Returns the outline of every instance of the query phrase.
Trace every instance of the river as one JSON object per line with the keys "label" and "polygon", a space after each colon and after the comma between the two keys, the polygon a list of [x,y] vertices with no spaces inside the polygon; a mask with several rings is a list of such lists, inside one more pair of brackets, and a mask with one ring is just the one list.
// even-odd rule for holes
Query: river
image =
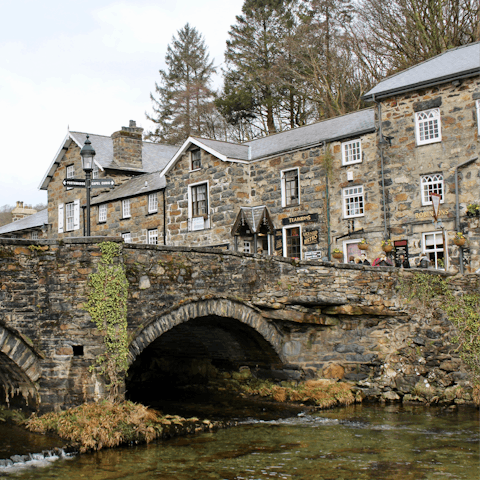
{"label": "river", "polygon": [[[158,442],[153,444],[102,451],[96,453],[62,458],[55,461],[35,461],[0,469],[0,479],[47,479],[70,480],[82,478],[93,480],[119,479],[198,480],[255,480],[272,479],[295,480],[442,480],[475,480],[480,478],[480,438],[478,409],[471,408],[445,409],[408,406],[354,405],[347,407],[310,414],[304,413],[288,418],[272,420],[243,420],[239,426],[215,432]],[[18,429],[2,425],[0,429],[0,444],[6,454],[5,443],[16,449],[22,448],[26,451],[10,451],[11,454],[48,448],[47,442],[54,446],[55,440],[24,433]]]}

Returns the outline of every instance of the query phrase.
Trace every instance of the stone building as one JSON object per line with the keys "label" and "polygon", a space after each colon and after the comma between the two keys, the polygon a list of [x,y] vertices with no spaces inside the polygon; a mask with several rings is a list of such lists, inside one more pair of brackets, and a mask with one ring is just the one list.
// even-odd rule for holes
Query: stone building
{"label": "stone building", "polygon": [[[164,187],[158,173],[172,157],[179,147],[151,143],[142,141],[143,129],[136,127],[135,121],[130,121],[130,126],[113,133],[110,137],[90,134],[89,139],[96,152],[92,178],[109,178],[114,180],[115,186],[113,190],[101,188],[92,188],[91,213],[91,235],[124,235],[127,241],[144,241],[146,225],[159,225],[163,222],[157,216],[158,211],[148,206],[144,208],[145,202],[156,202],[158,192]],[[85,133],[69,132],[40,184],[40,189],[48,190],[48,215],[51,238],[63,238],[73,236],[81,236],[85,234],[86,207],[86,192],[84,188],[64,187],[63,179],[85,178],[80,153],[87,137]]]}
{"label": "stone building", "polygon": [[[330,258],[334,247],[342,251],[341,261],[359,261],[363,252],[370,262],[377,262],[383,252],[381,242],[389,239],[396,247],[386,263],[398,262],[402,253],[414,266],[422,258],[433,267],[472,272],[479,270],[480,227],[479,223],[480,181],[478,153],[480,125],[480,42],[448,51],[380,82],[363,97],[373,103],[370,108],[241,144],[191,137],[180,147],[142,142],[142,130],[133,123],[109,137],[89,135],[96,153],[94,177],[114,179],[116,186],[111,190],[94,189],[91,213],[91,235],[119,235],[128,242],[217,247],[303,259]],[[39,187],[49,191],[48,212],[49,235],[54,238],[83,235],[85,220],[85,190],[78,188],[66,189],[61,182],[66,178],[84,178],[79,154],[87,134],[70,131]],[[453,243],[453,235],[460,230],[468,240],[461,248]],[[438,222],[433,222],[432,194],[439,199]]]}

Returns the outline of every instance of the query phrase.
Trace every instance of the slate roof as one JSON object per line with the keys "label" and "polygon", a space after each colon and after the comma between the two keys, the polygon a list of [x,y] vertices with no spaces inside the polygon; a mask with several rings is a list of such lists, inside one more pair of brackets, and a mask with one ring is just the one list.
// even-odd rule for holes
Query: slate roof
{"label": "slate roof", "polygon": [[293,150],[316,145],[326,141],[334,141],[375,131],[374,110],[370,108],[325,120],[312,124],[251,141],[244,144],[250,147],[251,151],[250,156],[250,160],[255,160]]}
{"label": "slate roof", "polygon": [[363,96],[364,100],[373,100],[373,96],[377,97],[383,97],[414,90],[430,86],[480,74],[480,42],[474,43],[448,50],[443,53],[401,72],[386,78]]}
{"label": "slate roof", "polygon": [[[150,172],[148,173],[163,169],[168,162],[178,150],[178,146],[165,145],[148,142],[143,142],[142,155],[142,159],[143,169],[140,169],[126,165],[119,165],[114,162],[113,155],[113,141],[111,137],[92,134],[88,134],[93,147],[96,151],[95,160],[104,168]],[[75,132],[69,132],[79,147],[82,148],[86,139],[87,133]]]}
{"label": "slate roof", "polygon": [[212,149],[228,158],[240,160],[248,160],[249,154],[249,149],[247,145],[238,144],[215,140],[208,139],[197,137],[191,137],[196,139],[200,143]]}
{"label": "slate roof", "polygon": [[252,233],[258,233],[263,225],[265,219],[265,224],[270,232],[273,232],[275,228],[269,214],[268,210],[266,206],[257,206],[253,207],[241,207],[236,219],[232,228],[232,235],[238,233],[239,228],[246,223]]}
{"label": "slate roof", "polygon": [[152,173],[136,176],[108,192],[95,197],[91,201],[92,206],[137,195],[147,194],[165,188],[166,184],[165,176],[160,177],[160,171]]}
{"label": "slate roof", "polygon": [[287,152],[316,146],[328,141],[334,141],[359,136],[363,134],[375,131],[375,117],[373,107],[337,117],[254,140],[240,144],[225,142],[194,137],[190,137],[182,146],[167,164],[166,168],[162,171],[162,175],[166,175],[181,156],[192,144],[203,148],[224,161],[238,161],[242,163],[249,161],[258,160]]}
{"label": "slate roof", "polygon": [[42,227],[44,224],[48,224],[48,210],[46,207],[45,209],[21,219],[0,227],[0,235],[4,235],[8,233],[12,233],[20,231],[25,230]]}
{"label": "slate roof", "polygon": [[[148,142],[143,142],[142,155],[143,169],[116,164],[113,159],[113,142],[111,137],[92,134],[88,134],[93,147],[96,150],[95,161],[100,166],[102,170],[109,169],[115,169],[132,172],[147,173],[158,171],[164,168],[177,151],[179,147],[177,146],[165,145]],[[68,132],[66,137],[50,166],[43,178],[39,188],[46,190],[53,175],[65,152],[73,140],[81,149],[86,139],[87,133],[79,132]]]}

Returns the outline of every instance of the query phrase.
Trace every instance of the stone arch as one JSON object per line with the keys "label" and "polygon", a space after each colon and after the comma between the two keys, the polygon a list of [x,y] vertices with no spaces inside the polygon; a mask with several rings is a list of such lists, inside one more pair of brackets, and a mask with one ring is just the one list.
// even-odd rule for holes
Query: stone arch
{"label": "stone arch", "polygon": [[35,383],[40,377],[40,367],[38,357],[25,341],[0,325],[0,383],[3,385],[7,399],[15,394],[20,393],[27,399],[29,395],[33,398],[37,396]]}
{"label": "stone arch", "polygon": [[249,326],[259,333],[272,347],[282,361],[284,361],[284,357],[282,347],[282,336],[265,319],[252,308],[240,303],[225,299],[211,299],[183,305],[173,311],[160,317],[144,329],[131,343],[129,349],[129,364],[131,365],[144,349],[164,333],[170,330],[180,324],[199,317],[203,317],[211,315],[232,318],[239,321],[244,324]]}

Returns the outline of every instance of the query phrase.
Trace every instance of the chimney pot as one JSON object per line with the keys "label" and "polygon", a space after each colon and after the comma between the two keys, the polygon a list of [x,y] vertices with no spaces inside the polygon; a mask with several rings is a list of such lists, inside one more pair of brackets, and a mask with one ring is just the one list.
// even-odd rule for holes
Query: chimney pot
{"label": "chimney pot", "polygon": [[129,123],[129,127],[136,127],[136,121],[132,120],[130,120]]}

